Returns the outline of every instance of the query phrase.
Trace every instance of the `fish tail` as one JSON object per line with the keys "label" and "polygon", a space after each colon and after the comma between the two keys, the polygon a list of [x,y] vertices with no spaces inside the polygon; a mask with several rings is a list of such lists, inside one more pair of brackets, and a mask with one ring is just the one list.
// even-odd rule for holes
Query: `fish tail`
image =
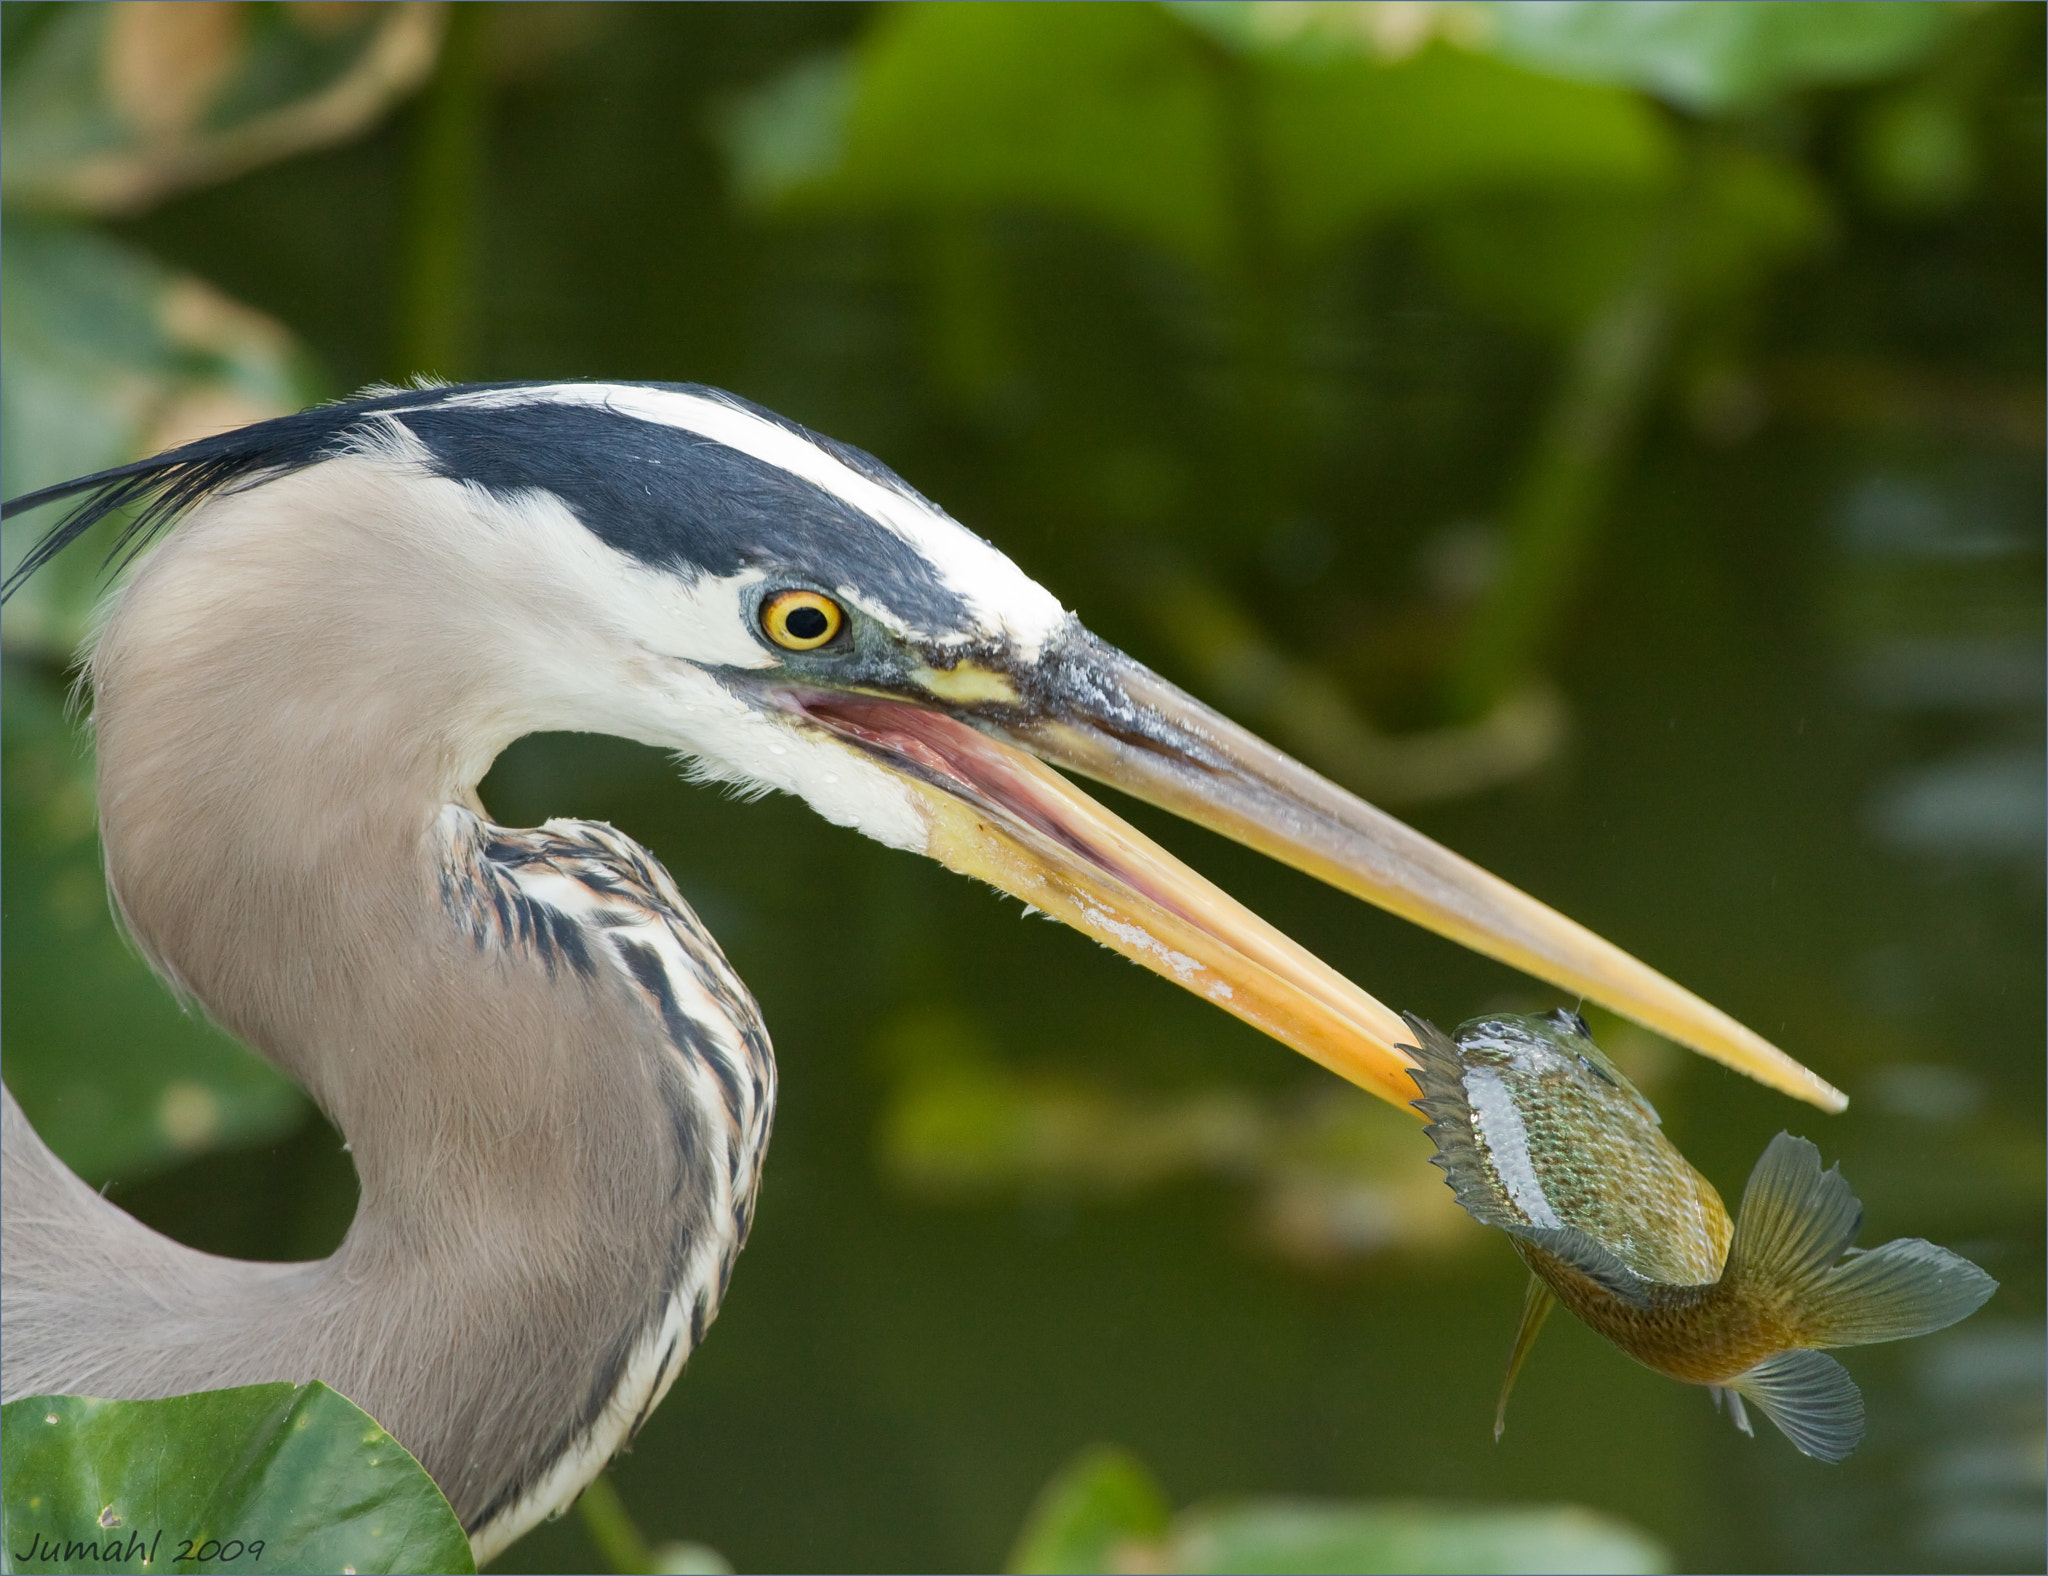
{"label": "fish tail", "polygon": [[1975,1311],[1998,1286],[1991,1277],[1963,1257],[1920,1239],[1898,1239],[1861,1254],[1852,1249],[1863,1208],[1835,1166],[1822,1171],[1816,1146],[1782,1132],[1769,1145],[1751,1174],[1738,1215],[1728,1257],[1728,1278],[1784,1307],[1804,1347],[1860,1345],[1913,1337],[1946,1327]]}
{"label": "fish tail", "polygon": [[1805,1313],[1803,1321],[1811,1330],[1815,1344],[1834,1346],[1860,1345],[1909,1338],[1942,1329],[1974,1313],[1996,1290],[1998,1283],[1970,1260],[1922,1239],[1897,1239],[1842,1263],[1826,1281],[1820,1302]]}
{"label": "fish tail", "polygon": [[1795,1350],[1779,1354],[1724,1382],[1738,1427],[1750,1432],[1741,1408],[1742,1397],[1755,1404],[1803,1454],[1828,1462],[1841,1461],[1855,1449],[1863,1436],[1865,1416],[1860,1390],[1838,1362],[1815,1350]]}

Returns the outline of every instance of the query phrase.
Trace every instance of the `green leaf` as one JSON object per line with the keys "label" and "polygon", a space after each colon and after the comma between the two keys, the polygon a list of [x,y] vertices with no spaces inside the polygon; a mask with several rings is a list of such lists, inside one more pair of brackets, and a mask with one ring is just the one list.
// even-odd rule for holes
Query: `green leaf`
{"label": "green leaf", "polygon": [[149,1401],[113,1401],[71,1396],[30,1397],[0,1407],[0,1451],[7,1469],[0,1497],[0,1537],[12,1570],[64,1572],[474,1572],[469,1543],[440,1490],[412,1457],[368,1415],[323,1384],[266,1384]]}
{"label": "green leaf", "polygon": [[1635,96],[1561,83],[1453,49],[1435,45],[1400,63],[1340,62],[1320,69],[1272,70],[1265,105],[1278,220],[1295,247],[1307,249],[1335,242],[1357,227],[1385,215],[1423,211],[1496,193],[1640,195],[1663,190],[1675,176],[1676,154],[1666,130]]}
{"label": "green leaf", "polygon": [[1813,4],[1803,0],[1567,0],[1513,0],[1489,5],[1491,47],[1507,60],[1574,80],[1640,87],[1691,110],[1712,113],[1745,107],[1805,86],[1870,80],[1890,75],[1924,58],[1949,33],[1960,8],[1928,0],[1867,0],[1854,4]]}
{"label": "green leaf", "polygon": [[62,682],[50,670],[9,658],[0,679],[0,862],[5,868],[5,923],[0,928],[0,963],[6,983],[4,1047],[7,1081],[45,1141],[89,1183],[134,1175],[224,1144],[261,1141],[290,1131],[304,1116],[304,1099],[283,1076],[175,1000],[116,930],[99,858],[91,755],[85,737],[65,718]]}
{"label": "green leaf", "polygon": [[808,61],[731,112],[726,124],[737,184],[757,200],[797,211],[972,211],[994,207],[1033,208],[1082,217],[1212,267],[1228,259],[1255,221],[1297,252],[1320,248],[1381,217],[1503,188],[1659,190],[1675,164],[1670,134],[1637,95],[1559,81],[1438,44],[1403,59],[1235,55],[1164,9],[1129,5],[961,6],[905,6],[886,13],[846,65]]}
{"label": "green leaf", "polygon": [[1653,1539],[1622,1521],[1576,1507],[1526,1508],[1453,1507],[1418,1504],[1345,1504],[1261,1500],[1236,1506],[1196,1507],[1179,1517],[1153,1568],[1199,1576],[1233,1576],[1237,1573],[1401,1573],[1488,1576],[1492,1573],[1650,1573],[1670,1570],[1669,1556]]}
{"label": "green leaf", "polygon": [[1222,243],[1222,152],[1212,95],[1181,29],[1163,14],[1143,6],[969,6],[904,6],[885,13],[857,50],[839,160],[824,179],[794,194],[825,208],[1026,206],[1081,213],[1180,253],[1212,257]]}
{"label": "green leaf", "polygon": [[1108,1572],[1122,1568],[1121,1554],[1130,1546],[1151,1544],[1166,1530],[1170,1509],[1164,1492],[1141,1462],[1125,1450],[1100,1444],[1086,1449],[1055,1476],[1038,1497],[1005,1567],[1011,1573]]}

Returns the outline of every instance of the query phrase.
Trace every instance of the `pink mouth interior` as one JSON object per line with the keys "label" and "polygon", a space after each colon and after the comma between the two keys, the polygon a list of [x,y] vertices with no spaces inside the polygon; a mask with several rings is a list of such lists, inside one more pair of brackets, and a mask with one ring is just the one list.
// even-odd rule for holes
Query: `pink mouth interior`
{"label": "pink mouth interior", "polygon": [[1017,770],[1006,748],[949,716],[909,703],[870,697],[810,694],[791,697],[801,712],[839,734],[912,763],[967,790],[967,796],[987,802],[1060,844],[1157,906],[1195,925],[1201,923],[1068,820],[1063,805],[1031,776]]}

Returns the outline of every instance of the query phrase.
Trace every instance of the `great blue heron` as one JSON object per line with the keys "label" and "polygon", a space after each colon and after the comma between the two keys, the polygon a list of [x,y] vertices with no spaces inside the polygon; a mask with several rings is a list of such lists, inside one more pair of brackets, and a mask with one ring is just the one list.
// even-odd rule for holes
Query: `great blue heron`
{"label": "great blue heron", "polygon": [[254,1381],[323,1379],[378,1417],[442,1485],[482,1559],[570,1501],[634,1433],[706,1331],[748,1229],[776,1091],[770,1045],[751,997],[656,860],[608,825],[559,819],[533,831],[493,825],[476,786],[503,747],[534,730],[606,731],[678,751],[698,778],[799,794],[828,819],[986,880],[1212,1001],[1396,1105],[1414,1098],[1402,1020],[1040,764],[1049,761],[1164,806],[1823,1105],[1842,1098],[1782,1052],[1625,954],[1293,762],[1092,636],[1051,594],[873,459],[717,390],[679,385],[562,383],[395,389],[238,430],[16,500],[6,512],[83,496],[16,572],[17,582],[108,512],[135,507],[135,545],[176,522],[121,586],[89,661],[108,884],[131,935],[167,983],[302,1084],[347,1138],[361,1183],[360,1209],[338,1252],[316,1263],[253,1264],[197,1253],[147,1229],[73,1177],[5,1098],[3,1392],[149,1397]]}

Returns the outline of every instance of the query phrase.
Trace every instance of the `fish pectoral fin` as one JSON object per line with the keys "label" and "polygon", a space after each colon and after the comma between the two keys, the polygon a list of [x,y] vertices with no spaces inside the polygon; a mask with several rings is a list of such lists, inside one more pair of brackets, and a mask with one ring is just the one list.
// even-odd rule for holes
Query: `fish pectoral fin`
{"label": "fish pectoral fin", "polygon": [[1723,1409],[1724,1403],[1731,1419],[1737,1428],[1747,1436],[1754,1438],[1754,1432],[1740,1395],[1732,1389],[1722,1386],[1710,1386],[1709,1391],[1718,1413]]}
{"label": "fish pectoral fin", "polygon": [[1803,1454],[1829,1462],[1841,1461],[1855,1449],[1864,1432],[1864,1408],[1859,1389],[1839,1363],[1820,1352],[1803,1349],[1780,1353],[1728,1381],[1725,1387],[1756,1404]]}
{"label": "fish pectoral fin", "polygon": [[1493,1436],[1498,1444],[1504,1433],[1506,1408],[1519,1373],[1544,1323],[1557,1301],[1555,1294],[1540,1277],[1532,1274],[1527,1288],[1513,1348],[1498,1400]]}
{"label": "fish pectoral fin", "polygon": [[1534,1227],[1517,1222],[1503,1226],[1516,1240],[1568,1266],[1613,1296],[1635,1308],[1646,1310],[1653,1306],[1653,1283],[1634,1272],[1620,1257],[1589,1234],[1575,1227]]}

